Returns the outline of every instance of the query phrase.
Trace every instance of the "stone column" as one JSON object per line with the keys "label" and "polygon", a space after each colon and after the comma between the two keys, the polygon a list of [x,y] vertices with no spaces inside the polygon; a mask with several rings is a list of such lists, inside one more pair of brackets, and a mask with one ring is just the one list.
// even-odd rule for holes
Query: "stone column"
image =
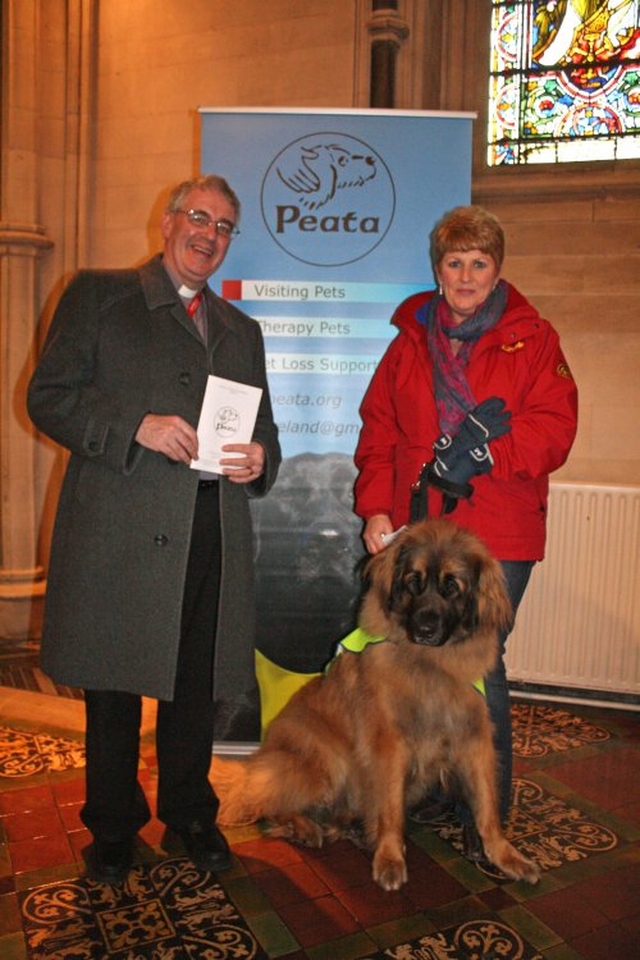
{"label": "stone column", "polygon": [[38,438],[26,412],[26,389],[53,308],[67,279],[87,261],[92,160],[92,122],[96,94],[99,0],[0,0],[2,44],[0,130],[0,361],[2,368],[0,399],[0,638],[38,638],[40,632],[50,537],[64,462],[63,452],[44,438]]}
{"label": "stone column", "polygon": [[396,62],[398,51],[402,43],[409,36],[409,27],[405,20],[398,14],[398,0],[372,0],[372,14],[367,26],[371,41],[370,107],[384,109],[394,108],[396,104]]}
{"label": "stone column", "polygon": [[52,245],[37,221],[38,185],[38,151],[36,64],[39,8],[36,0],[2,0],[3,61],[2,65],[0,259],[0,359],[2,370],[0,395],[0,638],[22,638],[39,635],[45,581],[43,570],[38,564],[38,537],[35,501],[35,439],[25,408],[25,389],[34,364],[36,331],[38,316],[38,264],[41,254]]}
{"label": "stone column", "polygon": [[39,636],[45,583],[43,568],[37,563],[38,543],[35,497],[34,461],[35,441],[24,405],[26,386],[34,364],[34,340],[37,321],[36,300],[38,257],[52,244],[37,225],[0,222],[0,345],[2,368],[0,387],[0,491],[2,505],[0,536],[0,637],[13,639]]}

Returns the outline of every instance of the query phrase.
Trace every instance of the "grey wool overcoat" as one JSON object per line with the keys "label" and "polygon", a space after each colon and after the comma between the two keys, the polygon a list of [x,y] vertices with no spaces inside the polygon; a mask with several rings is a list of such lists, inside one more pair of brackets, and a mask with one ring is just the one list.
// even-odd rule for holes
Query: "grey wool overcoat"
{"label": "grey wool overcoat", "polygon": [[261,442],[266,454],[264,474],[252,484],[234,484],[221,477],[222,571],[214,673],[217,701],[234,702],[255,686],[254,653],[254,579],[249,498],[263,496],[274,484],[281,457],[267,384],[262,336],[258,323],[207,289],[205,295],[213,324],[208,351],[200,339],[163,266],[160,254],[136,270],[81,271],[67,288],[60,301],[28,391],[28,409],[35,426],[71,452],[59,500],[49,568],[41,652],[42,667],[58,682],[85,688],[119,690],[169,700],[173,697],[180,631],[182,597],[199,473],[137,444],[134,436],[145,413],[179,415],[196,428],[209,373],[263,388],[253,440]]}

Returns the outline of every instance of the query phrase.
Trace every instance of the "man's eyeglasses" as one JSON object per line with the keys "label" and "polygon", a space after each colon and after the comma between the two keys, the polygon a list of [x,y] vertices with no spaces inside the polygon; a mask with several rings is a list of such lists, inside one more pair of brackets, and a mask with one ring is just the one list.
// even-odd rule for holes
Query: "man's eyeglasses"
{"label": "man's eyeglasses", "polygon": [[241,231],[226,219],[214,221],[206,212],[192,209],[185,210],[177,209],[174,213],[183,213],[193,225],[203,229],[208,229],[212,226],[214,227],[217,235],[229,240],[237,236]]}

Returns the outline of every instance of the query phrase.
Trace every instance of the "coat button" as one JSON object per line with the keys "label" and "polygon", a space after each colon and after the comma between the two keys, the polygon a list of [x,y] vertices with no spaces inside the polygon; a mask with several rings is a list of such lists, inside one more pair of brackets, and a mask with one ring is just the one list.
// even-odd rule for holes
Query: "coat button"
{"label": "coat button", "polygon": [[164,534],[158,534],[154,536],[154,541],[157,546],[164,546],[168,543],[168,539]]}
{"label": "coat button", "polygon": [[180,374],[179,381],[181,385],[185,386],[189,386],[191,383],[191,376],[189,372],[184,372]]}

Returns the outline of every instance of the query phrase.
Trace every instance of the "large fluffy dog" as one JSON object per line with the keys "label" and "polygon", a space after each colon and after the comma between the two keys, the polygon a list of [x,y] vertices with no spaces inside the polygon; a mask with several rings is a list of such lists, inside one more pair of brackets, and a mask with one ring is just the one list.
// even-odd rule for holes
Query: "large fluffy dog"
{"label": "large fluffy dog", "polygon": [[468,799],[487,857],[509,877],[536,883],[539,870],[510,844],[501,830],[498,813],[495,754],[485,700],[472,684],[493,666],[497,651],[497,631],[511,616],[500,567],[478,539],[443,519],[413,525],[367,563],[360,626],[369,633],[386,639],[368,646],[362,653],[345,652],[332,662],[324,676],[310,681],[269,725],[263,745],[247,761],[216,761],[213,781],[221,798],[220,823],[227,824],[268,819],[271,833],[316,846],[339,835],[352,822],[361,823],[367,844],[373,849],[373,878],[386,890],[397,890],[407,879],[403,840],[405,808],[418,801],[435,782],[455,782]]}

